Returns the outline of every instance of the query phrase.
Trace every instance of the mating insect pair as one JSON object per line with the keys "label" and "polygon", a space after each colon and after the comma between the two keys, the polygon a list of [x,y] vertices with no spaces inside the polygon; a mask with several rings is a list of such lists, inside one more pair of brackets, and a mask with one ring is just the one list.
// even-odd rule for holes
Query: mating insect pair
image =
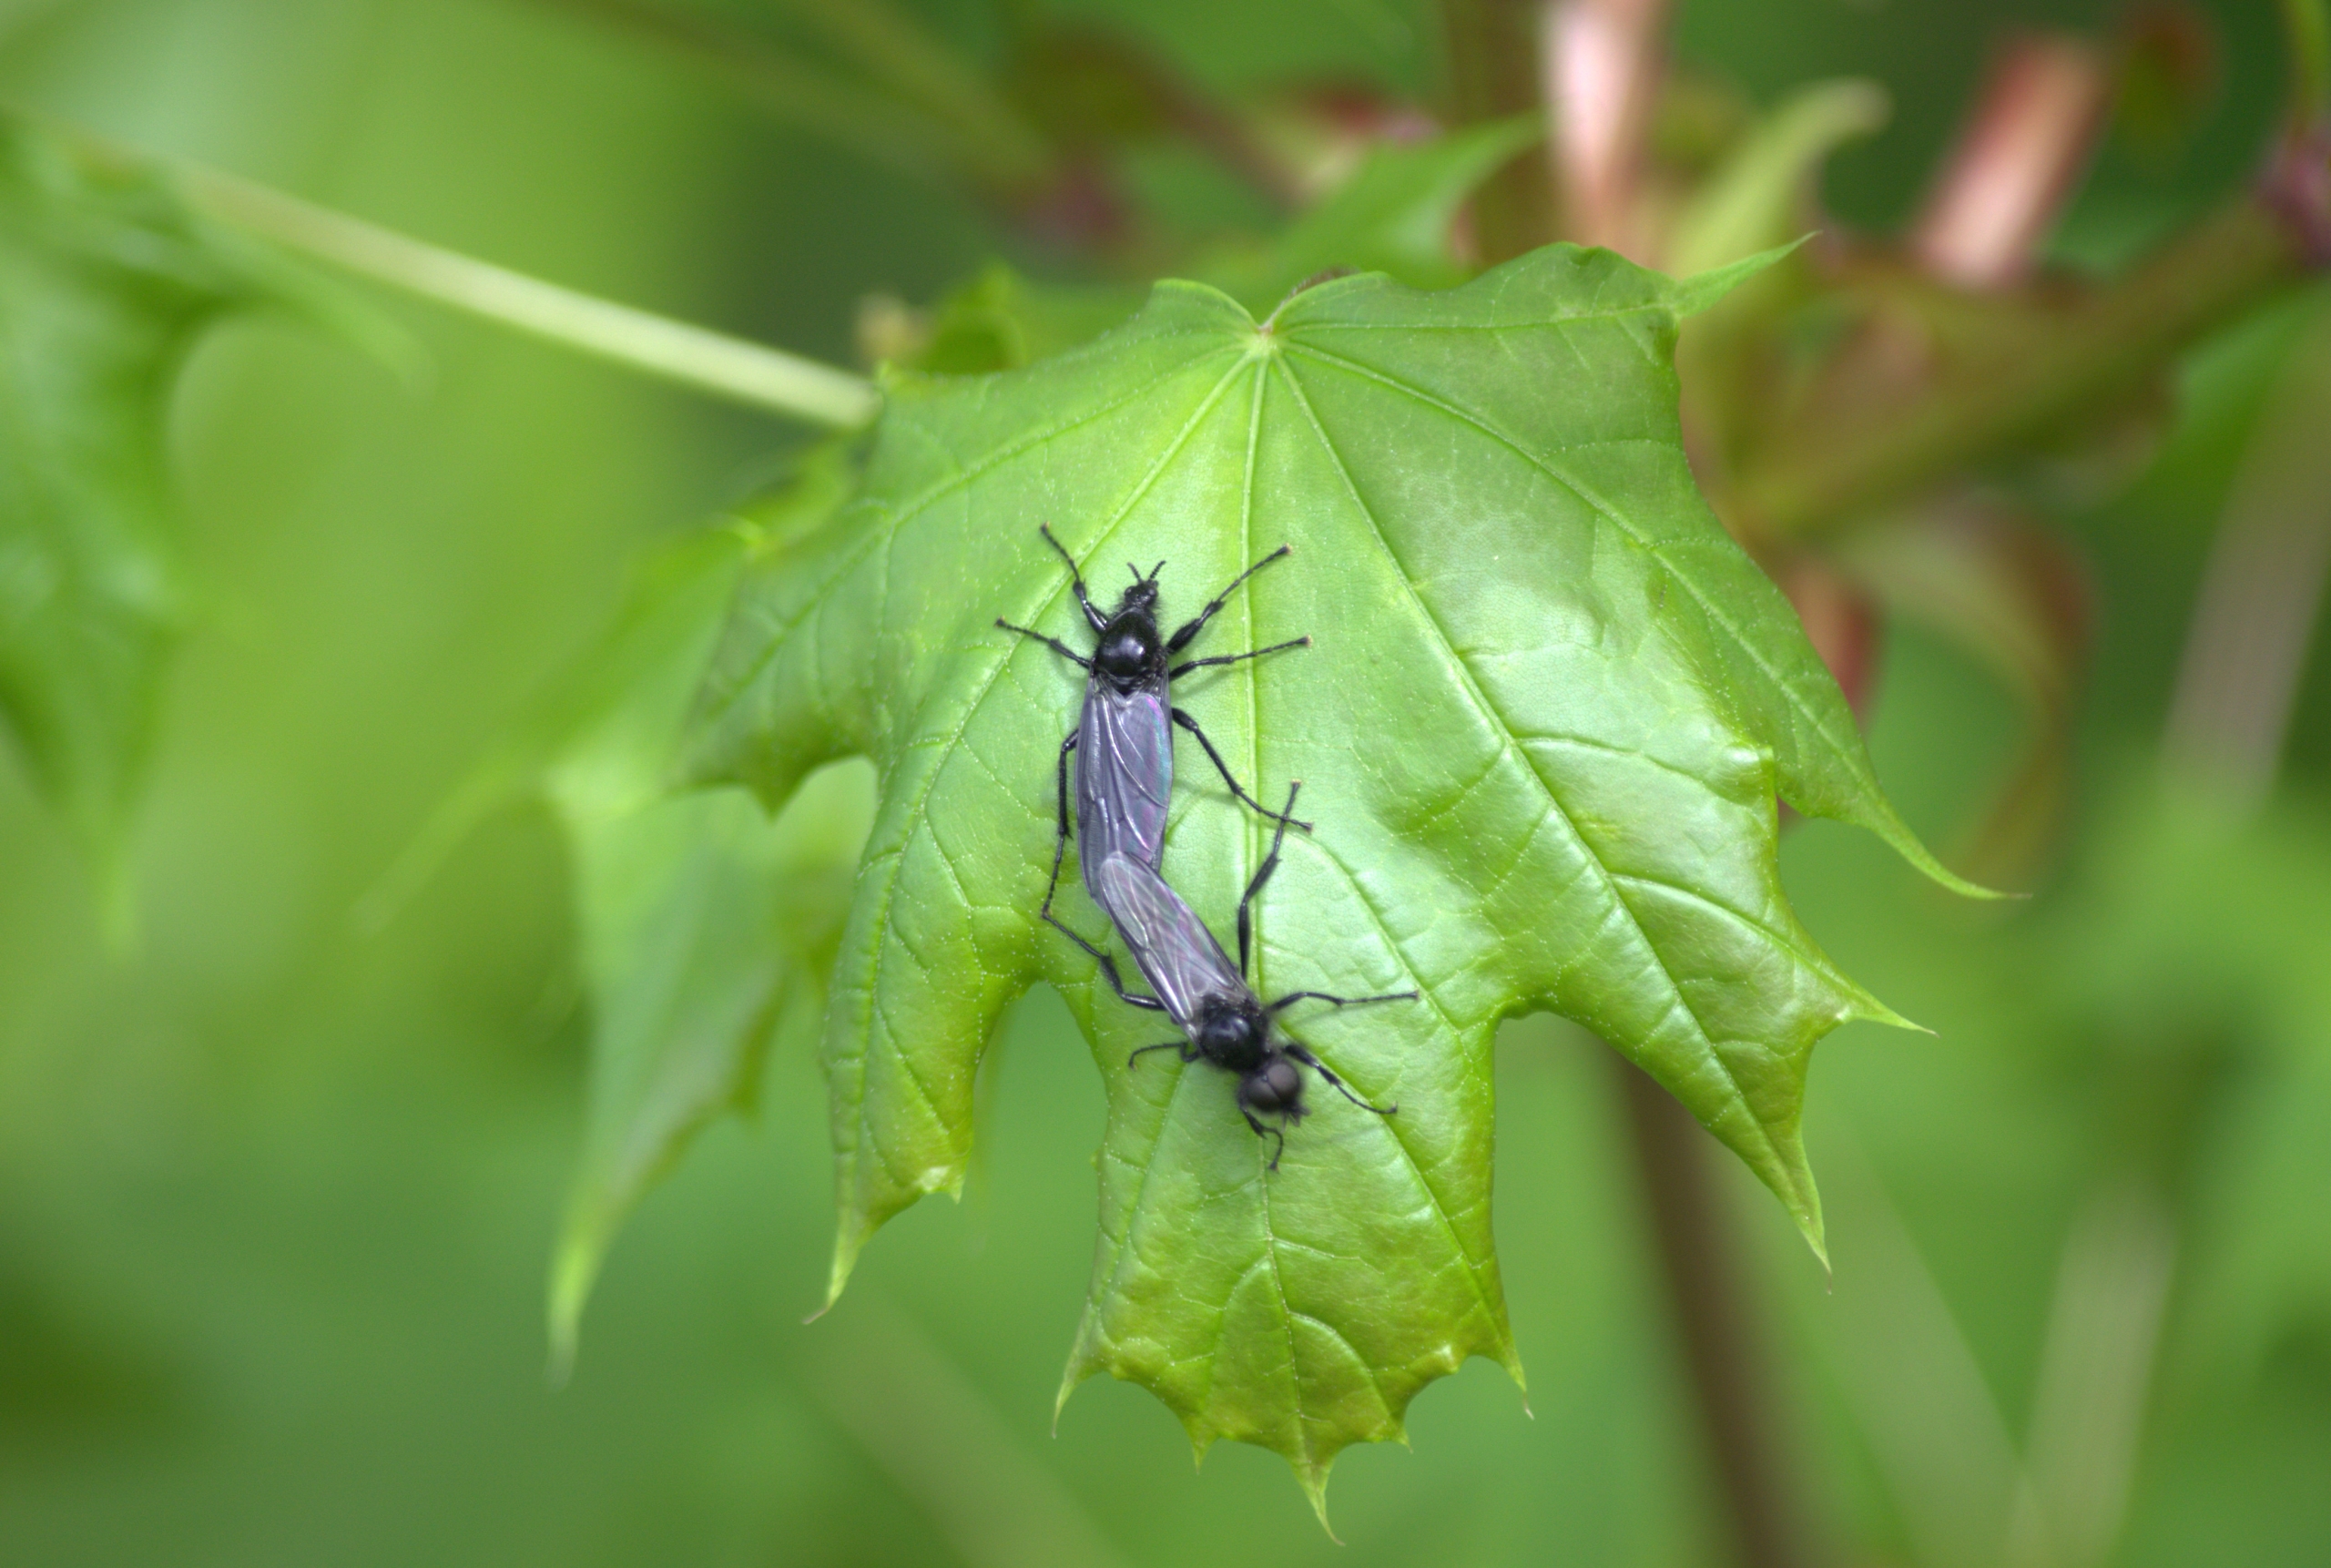
{"label": "mating insect pair", "polygon": [[[1097,641],[1089,657],[1043,633],[1000,619],[997,626],[1042,642],[1088,672],[1084,710],[1058,752],[1056,850],[1041,916],[1094,957],[1118,996],[1131,1005],[1168,1013],[1186,1038],[1134,1051],[1129,1066],[1149,1051],[1176,1049],[1185,1062],[1205,1061],[1237,1074],[1237,1107],[1257,1135],[1276,1138],[1272,1169],[1285,1147],[1284,1128],[1307,1115],[1299,1063],[1361,1107],[1383,1115],[1398,1110],[1361,1099],[1308,1048],[1276,1030],[1277,1013],[1299,1001],[1315,1000],[1340,1006],[1415,998],[1415,992],[1353,999],[1299,990],[1265,1004],[1248,984],[1252,904],[1276,869],[1288,826],[1310,827],[1290,816],[1299,785],[1290,786],[1286,810],[1270,812],[1245,790],[1195,719],[1169,701],[1170,681],[1196,667],[1228,664],[1308,645],[1308,636],[1242,653],[1174,662],[1247,577],[1290,552],[1285,545],[1251,565],[1169,637],[1161,636],[1156,616],[1158,567],[1135,575],[1114,611],[1104,614],[1092,602],[1074,559],[1044,527],[1043,536],[1069,565],[1074,595]],[[1271,849],[1237,906],[1238,960],[1235,969],[1219,942],[1160,874],[1173,768],[1171,724],[1193,733],[1237,799],[1276,821]],[[1068,761],[1077,754],[1076,819],[1083,881],[1109,919],[1155,994],[1128,992],[1113,958],[1059,919],[1052,910],[1069,831]]]}

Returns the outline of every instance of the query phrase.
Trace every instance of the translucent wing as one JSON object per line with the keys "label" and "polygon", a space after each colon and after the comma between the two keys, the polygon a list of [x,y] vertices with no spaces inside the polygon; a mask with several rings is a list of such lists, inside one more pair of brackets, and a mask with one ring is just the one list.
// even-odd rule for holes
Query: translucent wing
{"label": "translucent wing", "polygon": [[1119,694],[1096,678],[1090,684],[1080,721],[1077,771],[1078,848],[1088,891],[1102,902],[1094,870],[1113,854],[1122,854],[1154,871],[1161,865],[1173,770],[1173,751],[1164,690]]}
{"label": "translucent wing", "polygon": [[1125,855],[1110,855],[1101,861],[1092,876],[1094,896],[1112,919],[1125,947],[1177,1024],[1189,1032],[1201,1001],[1207,996],[1246,991],[1244,979],[1207,928],[1153,870]]}

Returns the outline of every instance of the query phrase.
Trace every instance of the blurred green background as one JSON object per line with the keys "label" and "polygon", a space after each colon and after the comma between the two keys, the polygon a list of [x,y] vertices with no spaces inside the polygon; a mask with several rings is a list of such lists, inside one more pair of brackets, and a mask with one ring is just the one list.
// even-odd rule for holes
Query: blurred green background
{"label": "blurred green background", "polygon": [[[564,852],[541,810],[494,815],[380,932],[351,914],[444,797],[608,621],[637,555],[760,484],[802,433],[463,320],[392,302],[432,356],[425,386],[310,332],[260,321],[216,333],[183,377],[170,428],[203,617],[174,669],[155,780],[133,850],[137,938],[109,944],[97,891],[15,767],[0,776],[0,1562],[31,1563],[1694,1563],[1716,1561],[1708,1471],[1672,1344],[1606,1054],[1549,1019],[1511,1024],[1501,1044],[1499,1233],[1530,1397],[1478,1364],[1418,1400],[1412,1450],[1356,1449],[1338,1467],[1331,1544],[1275,1456],[1226,1444],[1196,1473],[1176,1421],[1137,1390],[1090,1383],[1050,1419],[1091,1253],[1100,1089],[1056,998],[1023,1001],[990,1074],[981,1171],[962,1205],[921,1205],[870,1247],[849,1296],[815,1325],[831,1223],[822,1090],[805,1054],[770,1063],[756,1115],[707,1134],[616,1242],[565,1390],[544,1378],[543,1273],[581,1130],[583,1043]],[[2132,1443],[2125,1526],[2100,1551],[2126,1563],[2331,1562],[2331,656],[2316,649],[2272,798],[2240,819],[2158,784],[2163,722],[2204,556],[2247,442],[2318,301],[2301,294],[2220,336],[2188,364],[2175,431],[2133,485],[2059,518],[2089,555],[2099,610],[2071,829],[2035,899],[2000,910],[1950,904],[1870,839],[1816,824],[1785,849],[1801,914],[1845,967],[1937,1037],[1850,1027],[1820,1052],[1807,1125],[1831,1205],[1832,1283],[1745,1171],[1723,1174],[1799,1505],[1827,1561],[1979,1563],[2017,1509],[2021,1451],[2107,1488]],[[667,55],[531,0],[20,0],[0,5],[0,93],[140,148],[202,159],[476,256],[842,363],[866,293],[926,301],[996,254],[1051,264],[971,207],[758,115]],[[1845,219],[1880,226],[1909,209],[2003,24],[2103,25],[2113,6],[1693,0],[1677,47],[1762,102],[1817,76],[1868,74],[1895,95],[1892,127],[1838,158],[1827,188]],[[1094,8],[1223,93],[1289,78],[1359,80],[1420,96],[1436,72],[1430,15],[1392,0],[1121,2]],[[2168,160],[2109,144],[2054,243],[2067,258],[2116,258],[2253,167],[2281,70],[2271,5],[2214,11],[2223,76],[2208,117]],[[1872,730],[1881,771],[1922,833],[1949,846],[2015,754],[2019,713],[1964,654],[1904,626],[1886,641]],[[1166,156],[1134,168],[1176,222],[1246,221],[1242,194]],[[2146,1329],[2114,1308],[2165,1278],[2157,1357],[2080,1353]],[[977,57],[999,30],[979,0],[912,7]]]}

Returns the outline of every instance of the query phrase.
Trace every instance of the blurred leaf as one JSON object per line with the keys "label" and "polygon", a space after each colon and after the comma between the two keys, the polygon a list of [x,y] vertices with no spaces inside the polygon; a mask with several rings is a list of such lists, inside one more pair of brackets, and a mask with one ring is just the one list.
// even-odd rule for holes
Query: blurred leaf
{"label": "blurred leaf", "polygon": [[[2291,802],[2241,820],[2206,792],[2153,787],[2134,791],[2105,811],[2078,894],[2041,960],[2063,1013],[2057,1033],[2096,1041],[2112,1082],[2150,1079],[2165,1085],[2121,1160],[2157,1164],[2194,1217],[2188,1331],[2208,1376],[2251,1378],[2285,1337],[2309,1335],[2331,1342],[2331,1207],[2315,1199],[2331,1182],[2331,967],[2322,963],[2323,932],[2331,929],[2331,846],[2317,803]],[[2187,1146],[2203,1145],[2198,1173]]]}
{"label": "blurred leaf", "polygon": [[1998,881],[2025,881],[2044,856],[2060,823],[2071,780],[2071,725],[2087,657],[2092,616],[2086,572],[2069,547],[2021,512],[1986,498],[1960,497],[1877,528],[1859,531],[1841,544],[1836,558],[1895,615],[1926,625],[1984,665],[2024,709],[2028,731],[2022,754],[1973,834],[1967,860],[1976,875]]}
{"label": "blurred leaf", "polygon": [[1402,282],[1420,287],[1444,287],[1461,280],[1471,271],[1451,254],[1451,231],[1459,209],[1475,189],[1542,133],[1535,117],[1516,117],[1447,134],[1417,146],[1380,145],[1349,179],[1262,248],[1224,251],[1200,265],[1198,275],[1257,311],[1270,309],[1299,282],[1330,267],[1384,272]]}
{"label": "blurred leaf", "polygon": [[1678,213],[1666,257],[1677,273],[1687,275],[1729,263],[1794,239],[1813,225],[1813,182],[1824,162],[1840,147],[1879,130],[1891,112],[1888,95],[1878,84],[1858,78],[1815,83],[1799,89],[1756,125]]}
{"label": "blurred leaf", "polygon": [[[1532,122],[1517,120],[1451,135],[1419,147],[1379,146],[1345,184],[1267,245],[1220,250],[1200,269],[1201,276],[1260,311],[1276,303],[1298,283],[1330,267],[1368,268],[1426,287],[1453,283],[1466,274],[1450,252],[1450,229],[1459,207],[1476,186],[1535,134]],[[1090,341],[1130,318],[1143,303],[1138,290],[1111,285],[1069,285],[1034,281],[999,261],[944,297],[928,314],[903,311],[887,301],[860,316],[870,358],[931,373],[956,375],[1014,369]]]}
{"label": "blurred leaf", "polygon": [[671,792],[672,766],[692,698],[710,657],[748,546],[822,524],[847,493],[852,472],[845,445],[834,443],[814,452],[792,484],[730,527],[684,541],[651,565],[628,612],[562,708],[556,752],[541,770],[539,786],[559,817],[574,857],[581,973],[591,1013],[590,1113],[585,1142],[553,1271],[549,1314],[555,1369],[570,1363],[582,1308],[616,1227],[694,1134],[723,1111],[747,1104],[764,1050],[782,1041],[814,1042],[871,803],[870,781],[860,769],[829,769],[773,820],[741,789]]}
{"label": "blurred leaf", "polygon": [[[1340,1447],[1398,1435],[1411,1395],[1476,1352],[1515,1365],[1490,1233],[1491,1044],[1502,1016],[1547,1008],[1585,1023],[1658,1077],[1776,1190],[1817,1247],[1819,1215],[1797,1128],[1809,1049],[1848,1018],[1898,1019],[1836,970],[1791,914],[1776,871],[1775,790],[1806,812],[1862,823],[1948,882],[1880,793],[1849,713],[1778,592],[1728,539],[1695,492],[1676,428],[1670,351],[1680,310],[1713,300],[1727,279],[1674,284],[1611,253],[1552,247],[1442,295],[1369,275],[1308,290],[1261,323],[1212,288],[1163,282],[1139,318],[1085,350],[999,377],[895,386],[860,494],[826,529],[758,560],[746,577],[697,723],[695,769],[783,802],[812,767],[844,755],[874,759],[880,799],[840,962],[825,1044],[840,1205],[833,1290],[876,1226],[925,1194],[961,1186],[979,1056],[1012,999],[1043,980],[1070,998],[1108,1088],[1100,1246],[1067,1384],[1103,1369],[1153,1389],[1201,1445],[1226,1434],[1281,1451],[1316,1499]],[[1312,650],[1185,684],[1181,698],[1258,790],[1307,779],[1318,831],[1295,840],[1259,913],[1260,989],[1422,990],[1422,1004],[1309,1021],[1298,1032],[1364,1095],[1401,1108],[1382,1121],[1323,1096],[1274,1174],[1213,1070],[1124,1065],[1159,1029],[1110,995],[1087,959],[1036,921],[1054,833],[1051,777],[1081,683],[1050,654],[993,628],[997,614],[1074,636],[1065,572],[1034,531],[1045,520],[1090,563],[1166,560],[1170,617],[1281,539],[1298,554],[1236,597],[1215,633],[1223,650],[1310,633]],[[1201,913],[1224,922],[1261,849],[1257,827],[1202,779],[1170,832],[1168,873]],[[1064,893],[1068,919],[1104,929],[1081,892]]]}
{"label": "blurred leaf", "polygon": [[616,816],[564,814],[575,861],[581,964],[592,1016],[589,1125],[554,1268],[550,1308],[554,1367],[570,1363],[583,1305],[616,1226],[697,1132],[724,1111],[748,1104],[759,1064],[769,1049],[814,1044],[824,1010],[824,981],[837,951],[871,799],[870,779],[857,768],[821,773],[774,822],[747,790],[728,789],[679,794]]}
{"label": "blurred leaf", "polygon": [[909,312],[870,357],[933,374],[972,374],[1015,368],[1086,342],[1132,317],[1141,308],[1142,293],[1136,289],[1106,285],[1067,285],[1033,281],[1003,262],[993,262],[968,282],[949,292],[929,312]]}
{"label": "blurred leaf", "polygon": [[[1822,223],[1816,184],[1821,167],[1840,146],[1878,130],[1888,114],[1888,96],[1874,83],[1848,78],[1803,87],[1756,124],[1693,195],[1677,215],[1666,260],[1680,274],[1692,275],[1804,237]],[[1813,288],[1812,261],[1803,253],[1786,259],[1687,325],[1677,349],[1686,424],[1695,433],[1695,449],[1728,466],[1757,420],[1766,398],[1758,381],[1775,375],[1773,319],[1807,297]]]}
{"label": "blurred leaf", "polygon": [[2114,63],[2112,114],[2116,131],[2141,160],[2158,170],[2173,166],[2203,123],[2221,84],[2221,47],[2214,21],[2204,11],[2178,0],[2147,0],[2122,18]]}
{"label": "blurred leaf", "polygon": [[1073,154],[1094,158],[1177,134],[1282,206],[1293,203],[1294,176],[1257,133],[1250,117],[1228,110],[1177,69],[1164,52],[1090,23],[1027,15],[1013,18],[1020,29],[1002,77],[1013,103],[1054,145]]}
{"label": "blurred leaf", "polygon": [[2109,282],[2089,285],[2053,276],[2020,287],[1964,290],[1935,280],[1909,262],[1874,252],[1843,257],[1820,308],[1821,351],[1795,377],[1763,387],[1756,427],[1728,475],[1728,500],[1763,533],[1806,534],[1866,521],[1903,502],[1962,483],[1969,474],[2017,466],[2077,442],[2125,430],[2132,409],[2143,409],[2175,358],[2198,339],[2267,300],[2301,275],[2302,254],[2292,229],[2258,200],[2232,201]]}
{"label": "blurred leaf", "polygon": [[589,1123],[552,1270],[548,1311],[554,1374],[563,1377],[573,1360],[581,1313],[616,1229],[698,1130],[724,1111],[747,1105],[767,1050],[814,1041],[871,808],[871,780],[860,767],[828,769],[773,819],[747,790],[675,789],[674,765],[685,726],[747,557],[823,524],[856,483],[853,443],[846,437],[812,448],[783,486],[715,528],[680,540],[650,558],[609,636],[447,800],[364,904],[362,924],[384,924],[485,815],[533,796],[548,802],[573,856],[575,916],[584,992],[590,1015]]}
{"label": "blurred leaf", "polygon": [[100,154],[21,115],[0,110],[0,354],[5,354],[5,416],[0,416],[0,711],[38,789],[93,860],[110,869],[146,769],[167,658],[188,617],[188,597],[175,534],[163,428],[176,372],[204,329],[238,310],[287,302],[315,309],[314,289],[276,258],[194,214],[152,168]]}
{"label": "blurred leaf", "polygon": [[668,0],[554,0],[561,8],[605,22],[658,43],[779,121],[799,127],[877,162],[935,183],[961,181],[991,196],[1022,199],[1052,174],[1049,151],[1015,113],[938,42],[896,11],[863,0],[784,7],[853,66],[787,46],[760,27],[744,25],[711,8]]}

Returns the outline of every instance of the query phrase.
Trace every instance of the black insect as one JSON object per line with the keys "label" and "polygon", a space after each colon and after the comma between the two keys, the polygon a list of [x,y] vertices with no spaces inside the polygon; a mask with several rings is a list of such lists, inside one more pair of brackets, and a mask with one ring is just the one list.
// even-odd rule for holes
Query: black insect
{"label": "black insect", "polygon": [[1161,635],[1156,616],[1158,565],[1146,576],[1134,566],[1134,580],[1112,612],[1104,615],[1093,602],[1074,559],[1045,526],[1042,535],[1068,563],[1076,598],[1097,641],[1091,657],[1079,654],[1054,637],[999,618],[996,626],[1041,642],[1089,673],[1080,721],[1061,744],[1057,771],[1057,837],[1043,917],[1097,960],[1116,984],[1113,961],[1054,914],[1052,909],[1070,828],[1068,771],[1070,752],[1078,754],[1076,807],[1081,860],[1087,890],[1100,901],[1094,869],[1112,854],[1123,854],[1154,871],[1161,865],[1174,766],[1169,722],[1194,734],[1235,797],[1266,817],[1278,817],[1247,795],[1196,720],[1168,699],[1171,680],[1201,667],[1225,665],[1310,644],[1308,636],[1243,653],[1173,662],[1248,576],[1292,550],[1284,545],[1248,567],[1169,637]]}
{"label": "black insect", "polygon": [[[1238,1075],[1237,1097],[1240,1111],[1257,1135],[1277,1140],[1268,1167],[1276,1171],[1285,1145],[1284,1129],[1307,1115],[1299,1063],[1362,1108],[1386,1116],[1397,1113],[1398,1105],[1377,1106],[1359,1097],[1308,1048],[1277,1030],[1277,1015],[1295,1003],[1314,999],[1339,1007],[1417,998],[1415,991],[1352,999],[1303,989],[1263,1003],[1247,983],[1252,904],[1277,865],[1288,819],[1282,812],[1267,854],[1237,906],[1238,961],[1235,968],[1209,930],[1152,868],[1122,852],[1103,859],[1094,876],[1097,900],[1109,913],[1155,996],[1142,996],[1115,986],[1126,1003],[1168,1013],[1187,1038],[1141,1048],[1128,1056],[1129,1068],[1149,1051],[1176,1050],[1186,1064],[1203,1060]],[[1291,811],[1298,785],[1290,787],[1287,809]]]}

